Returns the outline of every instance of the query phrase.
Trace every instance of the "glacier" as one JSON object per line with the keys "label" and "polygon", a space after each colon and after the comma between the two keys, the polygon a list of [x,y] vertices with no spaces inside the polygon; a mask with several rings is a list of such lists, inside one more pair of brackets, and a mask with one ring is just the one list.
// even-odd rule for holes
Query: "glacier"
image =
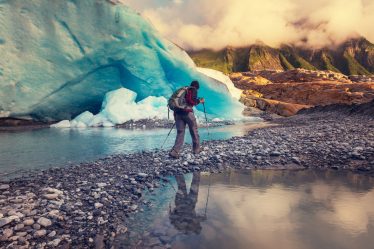
{"label": "glacier", "polygon": [[205,97],[207,112],[214,118],[233,119],[242,117],[243,106],[231,95],[227,85],[208,75],[200,72],[186,52],[160,35],[150,23],[129,7],[112,1],[100,0],[0,0],[0,116],[50,121],[70,120],[79,115],[74,121],[73,125],[79,127],[87,126],[87,120],[109,126],[114,122],[122,122],[124,117],[108,117],[110,111],[103,109],[106,94],[119,89],[128,89],[137,95],[122,95],[129,108],[142,108],[159,103],[160,108],[157,112],[162,110],[161,106],[174,90],[182,86],[188,85],[193,79],[201,82],[200,96]]}

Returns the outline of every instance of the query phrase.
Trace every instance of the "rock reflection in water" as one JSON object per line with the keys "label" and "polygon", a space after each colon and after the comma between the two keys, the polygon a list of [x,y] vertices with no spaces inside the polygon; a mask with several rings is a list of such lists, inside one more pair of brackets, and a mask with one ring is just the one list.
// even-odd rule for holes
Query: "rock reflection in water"
{"label": "rock reflection in water", "polygon": [[[183,176],[176,177],[173,188],[169,186],[157,193],[154,200],[157,207],[163,207],[163,211],[159,209],[156,213],[147,213],[143,216],[152,217],[152,222],[146,226],[148,231],[144,234],[139,248],[151,248],[155,246],[178,248],[259,248],[270,249],[274,248],[305,249],[319,248],[340,249],[350,248],[371,249],[374,242],[374,178],[349,172],[333,171],[270,171],[255,170],[251,171],[230,171],[222,174],[204,175],[193,174],[191,179],[191,174],[186,176],[191,185],[190,192]],[[205,211],[209,186],[210,190],[208,209],[205,217]],[[169,203],[176,206],[168,208]]]}

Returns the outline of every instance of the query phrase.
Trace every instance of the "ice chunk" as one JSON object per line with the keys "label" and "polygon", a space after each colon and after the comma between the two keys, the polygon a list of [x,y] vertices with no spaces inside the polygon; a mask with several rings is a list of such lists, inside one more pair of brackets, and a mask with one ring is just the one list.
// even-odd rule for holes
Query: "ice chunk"
{"label": "ice chunk", "polygon": [[215,69],[201,68],[200,67],[196,69],[205,75],[218,81],[224,84],[225,84],[228,89],[228,90],[233,97],[239,100],[241,96],[242,92],[243,91],[237,88],[236,88],[230,78],[226,75],[219,71],[213,70]]}
{"label": "ice chunk", "polygon": [[94,118],[94,116],[91,112],[87,111],[85,112],[84,112],[75,118],[74,121],[78,123],[82,123],[86,125],[86,126],[91,124],[89,123],[91,123],[93,118]]}
{"label": "ice chunk", "polygon": [[53,124],[50,126],[53,128],[70,128],[71,126],[70,121],[68,120],[64,120],[59,122],[55,124]]}
{"label": "ice chunk", "polygon": [[137,103],[135,101],[137,94],[130,90],[123,88],[117,90],[107,93],[107,94],[103,103],[102,111],[99,113],[103,116],[109,121],[115,124],[121,124],[127,121],[132,120],[148,119],[156,118],[160,119],[167,118],[167,100],[163,97],[157,97],[151,96]]}

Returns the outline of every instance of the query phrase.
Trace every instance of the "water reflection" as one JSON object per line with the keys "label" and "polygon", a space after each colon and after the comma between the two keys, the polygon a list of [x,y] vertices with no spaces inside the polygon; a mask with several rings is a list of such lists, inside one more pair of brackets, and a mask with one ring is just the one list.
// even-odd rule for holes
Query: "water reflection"
{"label": "water reflection", "polygon": [[178,188],[175,198],[175,206],[174,210],[170,212],[169,216],[171,224],[178,230],[185,234],[192,233],[200,234],[202,227],[200,223],[206,219],[205,215],[198,215],[195,210],[198,199],[198,195],[200,182],[200,173],[193,173],[192,181],[189,193],[187,191],[186,183],[184,175],[179,175],[175,176]]}
{"label": "water reflection", "polygon": [[[160,238],[160,245],[170,244],[174,248],[284,248],[293,249],[332,248],[373,248],[374,240],[374,178],[349,172],[331,171],[266,171],[257,170],[241,172],[232,171],[221,174],[199,176],[195,174],[186,176],[187,181],[181,176],[176,176],[175,183],[179,191],[174,191],[171,187],[161,190],[154,199],[155,205],[165,209],[160,208],[154,213],[141,214],[153,218],[148,225],[150,233],[143,241],[145,248],[150,237]],[[165,203],[168,199],[175,202],[175,208],[170,212]],[[210,192],[208,208],[206,208],[208,192]],[[187,191],[189,184],[191,186],[189,194]]]}

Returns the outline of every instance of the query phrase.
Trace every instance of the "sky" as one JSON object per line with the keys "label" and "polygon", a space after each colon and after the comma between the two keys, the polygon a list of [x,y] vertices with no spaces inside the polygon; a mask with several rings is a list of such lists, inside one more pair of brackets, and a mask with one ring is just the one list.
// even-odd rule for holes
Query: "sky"
{"label": "sky", "polygon": [[283,43],[291,43],[303,46],[317,48],[328,46],[335,46],[351,38],[362,36],[373,42],[374,38],[374,0],[120,0],[139,12],[147,19],[167,38],[182,47],[189,50],[206,48],[219,49],[228,46],[244,46],[260,42],[276,47]]}

